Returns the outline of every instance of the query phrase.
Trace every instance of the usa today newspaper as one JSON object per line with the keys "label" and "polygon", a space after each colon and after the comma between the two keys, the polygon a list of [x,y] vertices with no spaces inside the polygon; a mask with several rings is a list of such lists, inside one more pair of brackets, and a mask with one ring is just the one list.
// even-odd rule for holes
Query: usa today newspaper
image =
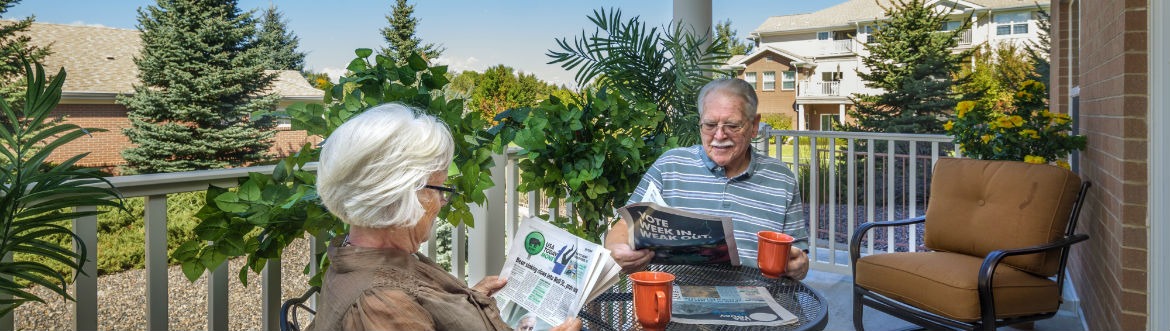
{"label": "usa today newspaper", "polygon": [[534,321],[532,315],[540,320],[534,329],[546,329],[551,326],[560,324],[569,317],[577,315],[584,304],[595,298],[617,282],[619,278],[620,268],[612,258],[609,251],[602,246],[574,235],[538,218],[530,217],[521,221],[509,246],[508,256],[500,274],[507,278],[507,285],[496,294],[496,298],[504,303],[501,309],[503,319],[513,327],[519,329],[523,326],[527,329]]}

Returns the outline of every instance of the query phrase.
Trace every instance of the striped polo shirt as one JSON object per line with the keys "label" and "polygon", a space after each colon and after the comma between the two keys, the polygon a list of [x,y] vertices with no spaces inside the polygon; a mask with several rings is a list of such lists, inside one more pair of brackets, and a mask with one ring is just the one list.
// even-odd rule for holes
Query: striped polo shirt
{"label": "striped polo shirt", "polygon": [[735,237],[742,265],[757,266],[757,232],[763,230],[779,231],[793,236],[798,241],[795,245],[803,249],[807,248],[808,222],[803,211],[794,173],[780,160],[757,153],[753,148],[750,154],[751,159],[745,172],[734,178],[727,178],[722,167],[713,162],[704,152],[701,145],[669,150],[659,157],[643,177],[627,204],[642,201],[650,182],[660,189],[663,202],[672,207],[703,214],[732,217],[734,223]]}

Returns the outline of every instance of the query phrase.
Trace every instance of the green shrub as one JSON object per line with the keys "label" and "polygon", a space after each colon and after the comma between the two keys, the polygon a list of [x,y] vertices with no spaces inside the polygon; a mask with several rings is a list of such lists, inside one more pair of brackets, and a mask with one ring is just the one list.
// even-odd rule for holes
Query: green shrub
{"label": "green shrub", "polygon": [[786,114],[780,113],[767,113],[765,114],[760,114],[761,118],[761,122],[767,124],[776,130],[793,130],[793,122],[794,118]]}

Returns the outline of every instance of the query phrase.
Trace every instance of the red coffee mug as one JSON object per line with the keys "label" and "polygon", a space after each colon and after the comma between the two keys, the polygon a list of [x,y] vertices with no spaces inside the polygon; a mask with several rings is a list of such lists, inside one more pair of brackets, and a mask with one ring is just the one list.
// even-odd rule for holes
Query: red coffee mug
{"label": "red coffee mug", "polygon": [[639,323],[644,330],[664,330],[671,317],[673,287],[672,283],[675,278],[672,274],[664,272],[648,271],[632,273],[629,278],[633,281],[633,296],[636,315]]}
{"label": "red coffee mug", "polygon": [[778,278],[786,272],[786,268],[788,261],[788,257],[794,238],[786,234],[774,231],[760,231],[757,233],[758,241],[758,264],[763,276],[770,278]]}

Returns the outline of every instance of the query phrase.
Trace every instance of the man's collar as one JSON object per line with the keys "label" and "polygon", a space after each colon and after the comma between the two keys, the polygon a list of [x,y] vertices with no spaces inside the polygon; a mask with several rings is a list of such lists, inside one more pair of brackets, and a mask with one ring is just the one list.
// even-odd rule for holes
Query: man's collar
{"label": "man's collar", "polygon": [[[726,177],[726,175],[724,167],[720,166],[710,159],[704,147],[701,143],[699,146],[700,151],[699,156],[705,167],[715,175],[721,177]],[[754,156],[755,152],[754,148],[749,147],[748,154],[749,160],[748,165],[744,172],[737,177],[749,176],[754,173],[758,166]]]}

